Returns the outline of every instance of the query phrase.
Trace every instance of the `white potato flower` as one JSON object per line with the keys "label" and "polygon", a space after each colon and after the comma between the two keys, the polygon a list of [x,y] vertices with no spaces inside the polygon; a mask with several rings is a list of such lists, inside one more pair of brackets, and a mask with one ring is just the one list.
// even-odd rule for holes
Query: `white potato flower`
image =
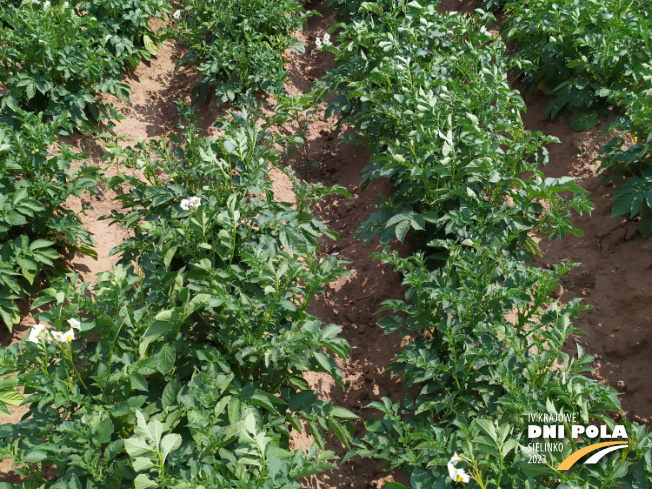
{"label": "white potato flower", "polygon": [[461,459],[458,455],[456,451],[450,460],[449,463],[454,465],[461,461]]}
{"label": "white potato flower", "polygon": [[323,44],[326,45],[332,45],[331,41],[330,40],[330,35],[327,33],[325,33],[323,37]]}
{"label": "white potato flower", "polygon": [[187,199],[182,199],[180,206],[183,210],[195,210],[200,207],[201,203],[201,198],[196,196],[194,196]]}
{"label": "white potato flower", "polygon": [[51,5],[50,1],[48,0],[46,0],[43,5],[44,9],[49,9]]}
{"label": "white potato flower", "polygon": [[194,196],[189,199],[189,203],[191,208],[196,209],[200,207],[201,203],[201,198],[196,196]]}
{"label": "white potato flower", "polygon": [[322,42],[318,36],[315,41],[316,46],[317,48],[321,48],[322,46]]}
{"label": "white potato flower", "polygon": [[66,343],[70,343],[72,341],[76,339],[74,330],[75,329],[71,328],[69,330],[63,333],[63,336]]}
{"label": "white potato flower", "polygon": [[181,10],[176,10],[173,15],[173,17],[175,20],[179,20],[181,16]]}
{"label": "white potato flower", "polygon": [[453,463],[448,463],[447,466],[449,475],[454,482],[462,482],[467,483],[470,481],[470,477],[463,469],[459,469],[454,466]]}
{"label": "white potato flower", "polygon": [[458,482],[469,483],[471,476],[465,472],[464,469],[458,469],[454,465],[463,460],[458,456],[457,452],[455,452],[448,463],[447,467],[449,475],[454,482]]}
{"label": "white potato flower", "polygon": [[67,320],[68,324],[71,326],[71,330],[74,329],[78,329],[76,330],[81,331],[81,324],[79,320],[72,318],[71,318]]}
{"label": "white potato flower", "polygon": [[36,323],[31,329],[28,337],[28,341],[35,343],[39,343],[42,338],[46,339],[49,333],[46,328],[46,326],[40,323]]}
{"label": "white potato flower", "polygon": [[67,331],[63,333],[62,333],[55,331],[51,332],[52,336],[55,340],[56,341],[60,343],[69,343],[75,339],[75,334],[73,329],[72,328]]}

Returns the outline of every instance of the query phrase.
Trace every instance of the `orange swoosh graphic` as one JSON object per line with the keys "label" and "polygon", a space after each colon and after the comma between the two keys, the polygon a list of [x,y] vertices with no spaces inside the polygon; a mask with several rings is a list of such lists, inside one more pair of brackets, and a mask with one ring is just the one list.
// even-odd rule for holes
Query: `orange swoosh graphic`
{"label": "orange swoosh graphic", "polygon": [[592,452],[604,447],[620,444],[622,445],[628,443],[621,441],[616,441],[614,442],[604,442],[590,445],[583,448],[573,453],[564,460],[556,469],[558,471],[570,469],[577,461],[585,455]]}

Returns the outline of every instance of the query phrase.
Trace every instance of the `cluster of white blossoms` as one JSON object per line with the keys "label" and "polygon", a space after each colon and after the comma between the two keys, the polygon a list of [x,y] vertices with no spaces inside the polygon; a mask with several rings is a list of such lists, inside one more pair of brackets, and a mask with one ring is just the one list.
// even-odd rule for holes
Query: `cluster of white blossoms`
{"label": "cluster of white blossoms", "polygon": [[201,203],[201,198],[196,196],[194,196],[187,199],[182,199],[180,206],[183,210],[191,210],[189,209],[195,210],[200,207]]}
{"label": "cluster of white blossoms", "polygon": [[57,331],[49,331],[44,324],[38,323],[31,328],[28,338],[28,341],[35,343],[39,343],[43,340],[48,341],[53,340],[59,343],[69,343],[76,339],[74,329],[81,330],[81,323],[76,319],[72,318],[67,320],[68,324],[72,327],[67,331],[62,333]]}
{"label": "cluster of white blossoms", "polygon": [[454,466],[462,460],[455,452],[453,456],[450,460],[447,465],[449,475],[454,482],[461,482],[468,483],[470,480],[470,476],[463,469],[459,469]]}
{"label": "cluster of white blossoms", "polygon": [[322,48],[322,46],[328,45],[332,45],[331,41],[330,40],[330,35],[327,33],[325,33],[322,41],[318,36],[315,41],[317,49],[318,48]]}
{"label": "cluster of white blossoms", "polygon": [[176,10],[173,15],[173,17],[175,20],[179,20],[181,16],[181,10]]}

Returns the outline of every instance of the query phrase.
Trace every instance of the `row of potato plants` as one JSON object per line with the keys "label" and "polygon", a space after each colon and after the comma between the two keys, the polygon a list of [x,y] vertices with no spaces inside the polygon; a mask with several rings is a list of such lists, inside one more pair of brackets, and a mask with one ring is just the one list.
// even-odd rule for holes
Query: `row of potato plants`
{"label": "row of potato plants", "polygon": [[[342,385],[342,376],[329,352],[345,358],[349,347],[335,324],[324,325],[305,310],[323,285],[347,273],[344,262],[319,252],[318,240],[321,236],[338,237],[309,212],[318,200],[333,193],[348,195],[343,189],[295,182],[296,206],[275,200],[268,169],[279,162],[278,141],[256,123],[262,115],[244,88],[268,88],[258,75],[241,75],[253,68],[245,64],[227,99],[241,93],[242,109],[221,122],[224,135],[217,139],[201,138],[191,110],[183,105],[182,139],[166,137],[123,149],[114,144],[106,153],[108,160],[133,169],[108,180],[105,185],[119,193],[122,209],[111,214],[112,223],[133,230],[133,236],[111,251],[121,256],[118,266],[99,275],[96,286],[79,285],[76,273],[52,282],[33,302],[32,309],[51,308],[37,315],[38,321],[23,342],[0,350],[0,410],[8,414],[8,406],[28,405],[29,411],[19,423],[0,425],[0,460],[13,460],[15,471],[26,478],[21,487],[228,488],[299,488],[298,479],[335,466],[323,439],[329,431],[349,447],[354,413],[319,399],[301,375],[307,371],[326,372]],[[69,172],[70,161],[88,158],[59,143],[60,157],[46,153],[58,129],[72,130],[65,113],[44,124],[41,114],[29,114],[13,103],[6,128],[0,149],[11,156],[2,162],[19,177],[17,187],[35,188],[25,196],[19,189],[6,208],[10,226],[5,231],[15,234],[56,224],[71,235],[67,248],[91,253],[89,236],[79,225],[79,218],[59,206],[67,196],[94,188],[93,170],[84,165],[76,172]],[[243,49],[277,60],[288,39],[284,29],[302,24],[284,14],[275,40],[251,35],[244,44],[234,34],[231,56]],[[173,19],[186,21],[184,34],[200,39],[222,24],[207,27],[192,15],[213,13],[231,22],[241,4],[233,2],[231,14],[197,1],[172,14]],[[40,250],[57,244],[43,238],[25,242],[31,255],[19,261],[25,280],[35,282],[28,261],[54,259],[56,253]],[[289,447],[293,430],[308,430],[315,442],[307,453]],[[241,11],[247,36],[257,15],[273,15],[261,8]],[[41,218],[37,202],[52,197],[50,215]],[[265,127],[281,123],[291,114],[281,111],[269,119]],[[57,169],[51,184],[62,183],[63,188],[49,187],[43,182]],[[65,13],[68,5],[60,4],[55,14]],[[33,2],[32,9],[55,7]],[[274,70],[276,87],[283,74]],[[78,5],[77,13],[91,11]],[[24,133],[34,137],[23,143]],[[58,223],[65,214],[68,225]]]}
{"label": "row of potato plants", "polygon": [[[301,5],[293,1],[283,3],[189,2],[174,13],[170,5],[160,0],[134,0],[127,2],[96,0],[79,3],[2,0],[0,14],[0,119],[5,140],[15,140],[12,156],[4,147],[3,166],[12,166],[4,174],[2,246],[3,260],[0,282],[0,317],[9,330],[20,320],[18,302],[31,295],[52,275],[65,270],[58,258],[70,250],[92,255],[92,237],[81,228],[79,216],[61,206],[68,196],[97,191],[96,171],[85,164],[80,175],[69,170],[70,159],[87,160],[89,156],[82,154],[73,155],[68,147],[64,157],[52,157],[47,147],[55,143],[55,132],[69,134],[74,129],[92,133],[100,120],[109,125],[121,116],[98,96],[103,92],[121,99],[128,99],[129,87],[123,80],[123,71],[128,62],[133,68],[156,53],[156,45],[170,35],[189,46],[189,53],[177,63],[199,62],[197,69],[204,77],[194,92],[205,96],[210,85],[216,87],[222,101],[231,100],[248,89],[266,89],[283,97],[279,91],[283,82],[283,50],[291,45],[298,49],[303,47],[289,33],[303,26],[306,15]],[[160,36],[150,28],[150,20],[167,14],[180,23]],[[38,200],[47,196],[54,205],[27,204],[29,198]],[[22,142],[29,140],[31,153],[25,153]],[[37,116],[47,122],[36,129]],[[71,38],[69,32],[80,33]]]}
{"label": "row of potato plants", "polygon": [[[345,262],[319,252],[319,236],[338,237],[309,212],[319,198],[345,189],[296,184],[297,206],[275,200],[268,169],[280,160],[271,135],[256,124],[261,114],[251,105],[223,122],[224,135],[217,139],[200,137],[190,109],[184,109],[183,138],[154,140],[112,153],[114,161],[133,170],[111,178],[107,185],[118,192],[123,209],[112,214],[112,222],[133,230],[133,236],[112,251],[122,257],[113,270],[99,274],[96,286],[78,285],[76,274],[55,282],[33,303],[33,309],[51,305],[23,342],[0,350],[0,404],[29,404],[29,412],[19,423],[0,425],[0,459],[14,459],[17,473],[26,476],[25,488],[47,487],[184,488],[300,488],[297,479],[331,467],[332,452],[324,451],[324,434],[330,431],[348,446],[354,413],[320,400],[301,375],[307,371],[326,372],[342,385],[342,376],[328,352],[345,358],[349,347],[335,324],[324,325],[305,310],[323,285],[345,274]],[[290,448],[291,431],[308,429],[316,443],[307,453]]]}
{"label": "row of potato plants", "polygon": [[[389,371],[400,376],[410,393],[401,404],[386,399],[371,404],[382,416],[365,422],[366,432],[349,454],[387,459],[387,468],[407,469],[412,489],[442,488],[459,482],[482,488],[638,488],[649,487],[652,471],[652,440],[645,427],[623,419],[629,438],[629,448],[597,465],[585,465],[568,472],[556,471],[557,465],[579,446],[577,440],[566,441],[561,452],[540,453],[545,464],[529,464],[527,429],[527,413],[573,413],[581,423],[614,425],[621,408],[616,391],[583,375],[591,370],[592,359],[577,342],[575,356],[563,349],[571,335],[581,333],[570,321],[586,308],[577,298],[562,306],[551,295],[561,276],[577,264],[566,263],[545,269],[527,265],[539,250],[534,236],[552,238],[581,233],[568,219],[572,211],[591,211],[587,193],[570,178],[545,178],[539,167],[548,161],[546,147],[553,139],[524,129],[520,116],[524,101],[506,80],[509,68],[522,68],[516,59],[505,57],[505,44],[486,30],[494,17],[479,10],[473,15],[437,13],[438,4],[385,0],[361,3],[353,15],[347,3],[335,1],[329,3],[352,21],[336,25],[338,41],[325,49],[333,52],[338,66],[321,79],[318,94],[334,93],[329,109],[348,130],[343,138],[371,148],[371,163],[362,171],[362,186],[384,176],[393,183],[393,192],[360,227],[356,235],[368,241],[378,235],[381,244],[408,239],[414,252],[403,259],[387,247],[374,257],[394,265],[404,278],[405,300],[385,300],[379,310],[393,312],[378,323],[388,332],[410,339],[396,355]],[[404,488],[400,483],[386,482],[388,489]]]}
{"label": "row of potato plants", "polygon": [[5,122],[13,125],[20,108],[48,117],[67,113],[74,126],[85,132],[93,132],[97,126],[97,121],[114,119],[118,116],[113,107],[99,98],[99,94],[109,94],[121,99],[128,99],[129,87],[122,79],[126,64],[136,67],[142,59],[149,60],[156,51],[156,45],[161,40],[148,24],[151,17],[162,17],[172,11],[170,5],[162,0],[91,0],[79,2],[26,0],[22,1],[2,0],[0,4],[0,80],[5,92],[0,99],[0,115]]}
{"label": "row of potato plants", "polygon": [[62,256],[76,252],[96,257],[91,234],[82,228],[80,216],[64,206],[70,196],[96,194],[101,175],[100,169],[89,165],[89,157],[60,142],[59,135],[70,134],[76,129],[86,132],[95,131],[100,120],[110,125],[119,116],[112,107],[98,98],[101,93],[111,94],[121,99],[128,98],[129,86],[122,81],[126,63],[135,68],[141,60],[150,58],[161,38],[150,28],[149,19],[171,12],[170,5],[160,0],[134,0],[123,2],[112,0],[97,0],[78,2],[20,1],[0,0],[0,205],[0,320],[10,331],[20,319],[19,302],[36,294],[51,277],[66,272]]}
{"label": "row of potato plants", "polygon": [[[613,216],[627,215],[631,218],[638,217],[638,230],[646,237],[652,236],[652,99],[652,11],[649,0],[633,0],[627,3],[616,0],[599,1],[561,0],[536,0],[527,2],[508,1],[502,2],[506,16],[501,31],[506,41],[513,42],[516,47],[515,55],[523,60],[518,73],[529,91],[538,86],[549,98],[543,117],[552,118],[565,106],[574,112],[570,123],[576,130],[584,130],[597,124],[599,115],[614,113],[617,119],[606,128],[620,133],[601,149],[600,170],[609,170],[609,178],[617,181],[623,185],[614,198]],[[490,0],[483,3],[490,8],[501,6],[497,1]],[[627,134],[633,139],[633,144],[626,139]]]}
{"label": "row of potato plants", "polygon": [[[86,196],[97,191],[99,167],[88,166],[88,156],[57,140],[57,133],[61,127],[72,129],[65,115],[60,115],[49,122],[43,122],[40,115],[27,112],[18,107],[16,117],[19,129],[0,122],[0,320],[10,331],[20,320],[19,301],[35,296],[48,278],[66,272],[61,256],[70,252],[77,252],[96,257],[91,234],[83,228],[78,214],[63,206],[70,196]],[[56,151],[58,155],[54,156],[48,150]]]}

